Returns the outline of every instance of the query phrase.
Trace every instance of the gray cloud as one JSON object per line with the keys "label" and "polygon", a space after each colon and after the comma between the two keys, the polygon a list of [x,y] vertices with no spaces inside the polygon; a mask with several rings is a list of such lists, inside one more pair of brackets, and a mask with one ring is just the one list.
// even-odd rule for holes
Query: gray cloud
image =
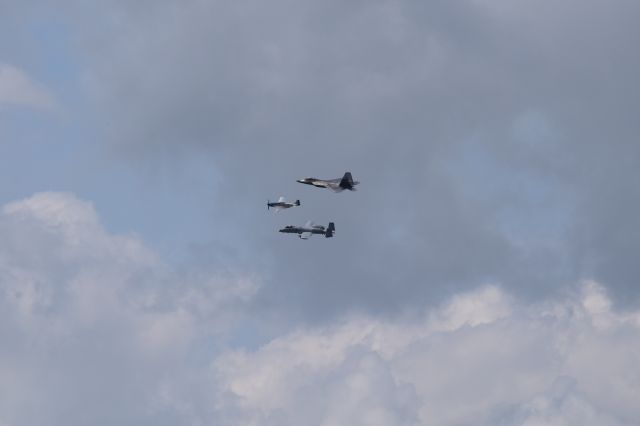
{"label": "gray cloud", "polygon": [[[625,0],[609,3],[568,1],[542,6],[533,1],[397,2],[282,2],[163,2],[144,5],[112,2],[95,12],[73,2],[67,7],[85,52],[87,86],[95,97],[111,146],[135,165],[156,161],[177,173],[189,166],[189,156],[207,156],[220,177],[215,200],[202,206],[213,210],[214,248],[221,244],[244,256],[247,263],[267,262],[267,282],[260,305],[308,318],[321,318],[353,308],[392,312],[488,281],[501,282],[523,295],[540,297],[578,279],[594,277],[609,285],[616,300],[637,301],[635,253],[640,240],[632,231],[638,228],[637,145],[632,142],[639,129],[634,114],[639,98],[634,80],[640,63],[635,55],[637,4]],[[308,220],[337,222],[338,236],[334,241],[289,242],[274,232],[280,225]],[[357,194],[326,194],[291,183],[300,176],[334,177],[349,169],[363,182]],[[258,206],[266,198],[282,195],[303,199],[303,209],[274,217],[261,214]]]}

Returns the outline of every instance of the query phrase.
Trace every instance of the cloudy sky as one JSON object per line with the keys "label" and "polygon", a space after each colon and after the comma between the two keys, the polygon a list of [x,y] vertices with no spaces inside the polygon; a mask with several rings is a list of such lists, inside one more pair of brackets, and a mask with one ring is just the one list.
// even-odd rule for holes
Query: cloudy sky
{"label": "cloudy sky", "polygon": [[[640,115],[639,2],[631,0],[424,0],[284,0],[34,1],[0,1],[0,426],[89,425],[635,425],[640,415]],[[336,223],[336,237],[303,240],[276,232],[281,226],[309,221]],[[334,193],[295,183],[301,177],[335,178],[349,170],[361,183],[357,192]],[[264,205],[281,195],[302,201],[302,207],[275,214]]]}

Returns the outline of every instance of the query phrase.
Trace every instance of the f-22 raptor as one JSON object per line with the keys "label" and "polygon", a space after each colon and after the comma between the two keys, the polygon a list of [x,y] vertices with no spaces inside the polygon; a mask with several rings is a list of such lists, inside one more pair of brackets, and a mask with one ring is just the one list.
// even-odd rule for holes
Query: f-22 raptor
{"label": "f-22 raptor", "polygon": [[335,226],[333,222],[329,223],[327,228],[321,225],[315,225],[313,222],[309,221],[302,226],[288,225],[278,231],[284,233],[294,233],[298,234],[299,238],[306,240],[310,238],[314,234],[319,234],[323,235],[327,238],[333,237],[335,230]]}
{"label": "f-22 raptor", "polygon": [[354,181],[350,172],[346,172],[342,178],[333,179],[329,180],[323,180],[309,177],[307,178],[298,179],[297,182],[305,184],[311,185],[322,188],[328,188],[335,192],[340,192],[346,189],[353,191],[357,189],[354,187],[360,183],[358,181]]}
{"label": "f-22 raptor", "polygon": [[284,197],[280,197],[277,202],[272,202],[268,201],[267,204],[268,209],[273,208],[278,212],[282,210],[301,205],[300,200],[296,200],[295,202],[286,202]]}

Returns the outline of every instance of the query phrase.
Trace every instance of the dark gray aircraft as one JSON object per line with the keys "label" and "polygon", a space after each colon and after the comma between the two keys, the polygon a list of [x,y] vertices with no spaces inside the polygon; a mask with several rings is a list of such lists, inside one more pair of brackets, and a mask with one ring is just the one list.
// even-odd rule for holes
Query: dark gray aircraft
{"label": "dark gray aircraft", "polygon": [[296,200],[295,202],[286,202],[284,197],[280,197],[278,201],[276,202],[272,202],[268,201],[267,204],[268,209],[273,208],[278,212],[282,210],[301,205],[300,200]]}
{"label": "dark gray aircraft", "polygon": [[335,231],[335,227],[333,222],[329,223],[327,228],[325,230],[325,227],[320,225],[315,225],[313,222],[309,221],[302,226],[298,226],[288,225],[278,231],[284,233],[294,233],[298,234],[299,238],[306,240],[310,238],[314,234],[321,234],[328,238],[333,237]]}
{"label": "dark gray aircraft", "polygon": [[350,172],[346,172],[342,178],[333,179],[329,180],[323,180],[315,178],[304,178],[297,180],[297,182],[305,184],[311,185],[322,188],[328,188],[335,192],[340,192],[346,189],[353,191],[357,189],[354,187],[360,183],[358,181],[354,181]]}

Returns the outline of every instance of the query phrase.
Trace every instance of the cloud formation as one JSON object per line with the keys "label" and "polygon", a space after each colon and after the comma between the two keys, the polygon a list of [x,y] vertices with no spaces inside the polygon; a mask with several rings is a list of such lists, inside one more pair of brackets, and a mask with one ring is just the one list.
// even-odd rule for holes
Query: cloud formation
{"label": "cloud formation", "polygon": [[23,70],[9,64],[4,63],[0,63],[0,107],[3,105],[18,105],[39,108],[52,108],[55,104],[54,98],[48,90],[33,81],[27,76]]}
{"label": "cloud formation", "polygon": [[601,285],[586,281],[575,294],[533,305],[523,305],[495,286],[487,286],[459,295],[417,320],[385,321],[373,318],[353,318],[327,327],[300,330],[275,339],[255,352],[239,350],[225,354],[215,362],[215,370],[223,385],[218,404],[232,403],[243,416],[235,419],[247,424],[298,424],[304,422],[321,425],[377,425],[540,424],[631,425],[640,414],[635,403],[640,388],[637,381],[638,368],[634,354],[639,349],[640,311],[623,313],[612,310],[610,300]]}
{"label": "cloud formation", "polygon": [[135,235],[111,235],[103,228],[92,205],[67,193],[40,193],[29,198],[4,205],[0,217],[0,233],[3,243],[0,247],[0,337],[3,342],[0,363],[3,379],[0,383],[0,423],[16,425],[41,423],[54,424],[138,424],[142,421],[172,422],[153,410],[151,404],[163,381],[188,375],[189,365],[184,363],[200,342],[205,342],[213,335],[223,336],[236,312],[257,292],[258,284],[250,277],[206,274],[201,271],[189,271],[178,275]]}
{"label": "cloud formation", "polygon": [[[349,424],[628,425],[640,418],[639,328],[640,176],[638,54],[640,3],[628,0],[563,0],[544,4],[534,0],[386,1],[287,0],[99,2],[64,0],[50,10],[38,2],[11,2],[0,18],[0,106],[49,107],[58,93],[66,118],[18,114],[3,134],[5,201],[58,185],[72,192],[44,192],[3,205],[0,222],[0,425],[172,424],[333,425]],[[362,183],[356,193],[334,194],[294,183],[300,176],[337,177],[348,169]],[[335,221],[337,237],[306,242],[277,233],[280,225]],[[281,195],[302,200],[302,207],[278,216],[264,210],[264,200]],[[143,235],[115,233],[102,223],[140,231]],[[85,194],[103,211],[100,219],[92,204],[72,194]],[[28,170],[28,186],[12,186]]]}
{"label": "cloud formation", "polygon": [[238,332],[238,322],[261,320],[259,312],[248,308],[256,293],[265,290],[251,277],[175,273],[135,235],[112,235],[103,228],[92,205],[67,193],[42,193],[5,205],[0,216],[0,294],[1,382],[0,423],[16,425],[47,424],[227,424],[284,425],[306,423],[322,425],[369,425],[540,424],[631,425],[638,416],[638,366],[635,355],[640,349],[640,311],[617,311],[603,286],[588,280],[562,296],[535,303],[525,302],[493,284],[456,294],[437,307],[423,306],[418,312],[393,319],[355,314],[314,327],[302,326],[284,331],[274,329],[261,346],[229,344],[228,335]]}
{"label": "cloud formation", "polygon": [[[164,1],[147,10],[124,2],[106,5],[98,26],[78,24],[96,108],[112,122],[104,131],[111,147],[135,164],[157,161],[169,175],[189,167],[189,156],[208,159],[220,180],[210,184],[217,196],[206,207],[214,211],[211,225],[225,230],[224,243],[247,256],[250,263],[266,262],[267,285],[274,290],[265,294],[264,306],[278,306],[308,320],[320,320],[358,308],[374,312],[397,312],[411,304],[442,300],[453,290],[471,289],[485,281],[498,280],[520,295],[535,299],[549,296],[566,283],[592,278],[605,283],[618,303],[638,303],[638,265],[632,254],[640,250],[634,229],[639,229],[638,144],[633,142],[640,130],[633,114],[640,98],[635,81],[640,62],[634,52],[639,29],[632,17],[640,16],[638,4],[627,1],[602,2],[569,0],[542,7],[532,0],[439,2],[388,1],[344,3],[282,0],[268,3],[250,0],[237,3]],[[310,220],[336,223],[338,236],[331,248],[290,246],[272,234],[278,226]],[[362,182],[359,193],[334,196],[299,187],[293,179],[309,175],[331,179],[347,170]],[[303,208],[278,221],[255,214],[258,205],[267,198],[282,195],[303,199]],[[322,276],[309,273],[321,252],[327,265]],[[80,23],[97,19],[79,6],[74,9]]]}

